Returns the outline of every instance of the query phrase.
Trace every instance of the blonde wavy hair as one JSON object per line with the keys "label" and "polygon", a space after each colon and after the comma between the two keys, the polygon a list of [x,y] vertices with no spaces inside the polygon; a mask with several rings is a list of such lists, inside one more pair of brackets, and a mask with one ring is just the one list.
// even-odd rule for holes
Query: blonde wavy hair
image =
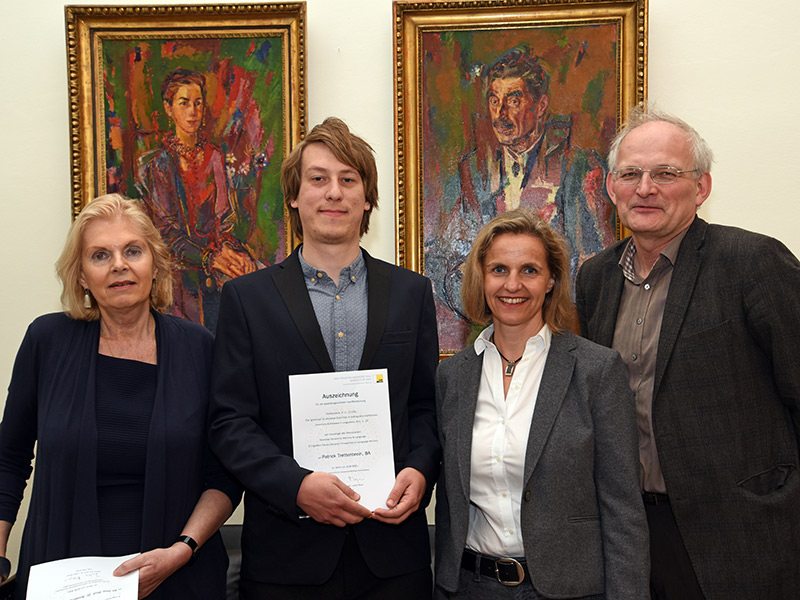
{"label": "blonde wavy hair", "polygon": [[570,253],[565,239],[533,212],[525,208],[517,208],[497,216],[484,226],[479,232],[465,263],[462,284],[462,302],[466,315],[471,321],[484,325],[493,319],[485,298],[484,287],[484,262],[491,246],[496,237],[506,233],[528,235],[541,241],[545,250],[548,268],[554,281],[553,289],[545,295],[542,312],[544,320],[554,334],[570,327],[573,313],[570,286]]}
{"label": "blonde wavy hair", "polygon": [[172,304],[172,263],[169,251],[157,229],[139,201],[126,198],[118,194],[108,194],[97,198],[83,208],[69,230],[63,250],[56,264],[57,275],[62,284],[61,302],[64,310],[72,318],[90,321],[99,319],[100,311],[92,296],[90,308],[84,307],[84,289],[80,282],[83,235],[88,225],[96,219],[110,219],[121,218],[126,220],[135,227],[148,244],[152,253],[156,275],[150,297],[151,307],[161,311]]}

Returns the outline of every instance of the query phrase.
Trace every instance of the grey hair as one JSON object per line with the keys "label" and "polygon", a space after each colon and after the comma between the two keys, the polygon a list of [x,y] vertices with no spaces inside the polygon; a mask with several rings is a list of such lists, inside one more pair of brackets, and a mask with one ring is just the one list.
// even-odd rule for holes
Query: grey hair
{"label": "grey hair", "polygon": [[674,125],[686,133],[687,140],[690,145],[694,164],[693,168],[698,170],[702,173],[710,172],[711,166],[714,160],[713,152],[708,144],[695,129],[678,117],[654,108],[649,109],[645,106],[636,105],[630,112],[627,121],[614,138],[609,148],[608,159],[609,171],[614,172],[617,168],[617,159],[621,143],[630,132],[643,125],[653,122],[664,122]]}

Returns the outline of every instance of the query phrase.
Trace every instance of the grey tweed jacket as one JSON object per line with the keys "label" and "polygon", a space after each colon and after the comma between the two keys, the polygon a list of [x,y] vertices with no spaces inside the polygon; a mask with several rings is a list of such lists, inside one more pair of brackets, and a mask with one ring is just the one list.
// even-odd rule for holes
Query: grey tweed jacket
{"label": "grey tweed jacket", "polygon": [[[730,227],[710,225],[698,217],[689,229],[677,255],[658,344],[652,418],[658,452],[674,515],[700,584],[707,600],[794,599],[800,595],[800,480],[798,450],[800,415],[800,263],[783,244],[769,237]],[[577,302],[582,334],[603,345],[611,345],[624,281],[617,265],[626,240],[584,263],[577,280]]]}

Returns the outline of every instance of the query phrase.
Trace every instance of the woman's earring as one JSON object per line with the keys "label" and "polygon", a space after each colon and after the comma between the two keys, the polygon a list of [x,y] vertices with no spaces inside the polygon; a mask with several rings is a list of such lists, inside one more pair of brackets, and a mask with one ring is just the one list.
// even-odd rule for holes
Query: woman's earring
{"label": "woman's earring", "polygon": [[84,307],[88,309],[88,308],[92,308],[90,292],[88,288],[84,288]]}

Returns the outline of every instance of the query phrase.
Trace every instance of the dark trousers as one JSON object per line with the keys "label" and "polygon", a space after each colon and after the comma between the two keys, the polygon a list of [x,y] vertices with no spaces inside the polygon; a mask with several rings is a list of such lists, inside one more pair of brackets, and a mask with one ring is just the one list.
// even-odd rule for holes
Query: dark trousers
{"label": "dark trousers", "polygon": [[[374,575],[366,565],[354,535],[348,532],[340,560],[332,576],[327,582],[321,585],[281,585],[242,580],[240,584],[240,600],[418,600],[430,600],[432,595],[432,576],[429,568],[403,575],[384,579]],[[386,552],[392,552],[391,548],[387,548]]]}
{"label": "dark trousers", "polygon": [[651,570],[650,585],[651,600],[704,600],[703,594],[676,523],[669,501],[665,499],[656,503],[644,502],[650,535]]}

